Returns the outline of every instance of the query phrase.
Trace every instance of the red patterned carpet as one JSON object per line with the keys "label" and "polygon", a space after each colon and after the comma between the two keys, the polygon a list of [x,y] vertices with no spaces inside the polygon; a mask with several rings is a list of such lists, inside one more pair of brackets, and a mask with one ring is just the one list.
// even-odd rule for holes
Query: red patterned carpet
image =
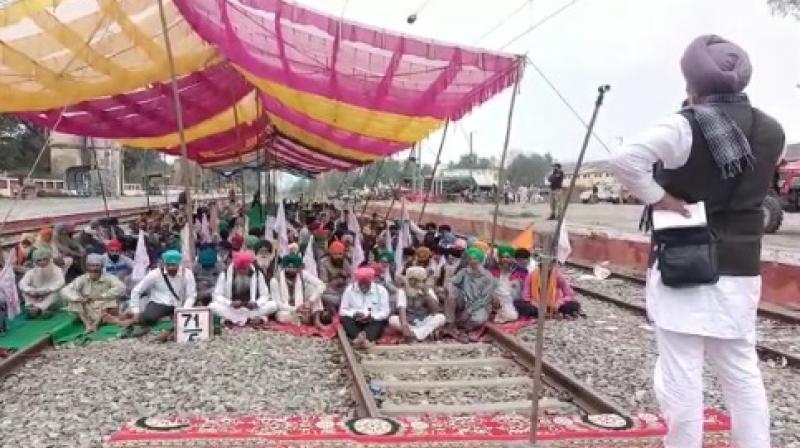
{"label": "red patterned carpet", "polygon": [[[395,446],[440,448],[503,447],[514,441],[528,440],[529,422],[525,416],[500,416],[429,417],[388,419],[352,419],[330,416],[306,417],[250,416],[207,418],[143,418],[128,424],[110,438],[109,446],[115,448],[195,448],[295,448],[300,447],[341,448],[347,447],[364,448]],[[638,448],[655,448],[660,446],[660,437],[666,431],[662,420],[653,415],[640,414],[632,422],[615,416],[590,419],[585,417],[555,417],[544,420],[540,425],[539,438],[547,447]],[[708,409],[705,424],[707,437],[706,448],[730,448],[727,433],[730,426],[728,416]]]}

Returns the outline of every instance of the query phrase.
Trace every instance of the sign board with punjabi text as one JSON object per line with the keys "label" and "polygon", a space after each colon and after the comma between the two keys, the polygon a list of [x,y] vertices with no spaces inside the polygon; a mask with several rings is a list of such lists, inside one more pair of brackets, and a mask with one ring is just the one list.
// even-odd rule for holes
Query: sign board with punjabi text
{"label": "sign board with punjabi text", "polygon": [[212,315],[209,308],[177,308],[175,312],[176,336],[177,343],[185,343],[189,342],[210,340],[213,333]]}

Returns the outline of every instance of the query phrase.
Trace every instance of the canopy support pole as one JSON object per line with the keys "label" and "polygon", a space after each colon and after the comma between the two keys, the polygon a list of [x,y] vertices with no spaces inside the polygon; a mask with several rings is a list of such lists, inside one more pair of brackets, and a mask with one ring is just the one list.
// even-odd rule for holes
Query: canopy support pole
{"label": "canopy support pole", "polygon": [[[176,79],[176,71],[167,22],[165,14],[164,0],[157,0],[159,9],[159,13],[169,65],[171,84],[181,151],[181,169],[186,201],[185,208],[186,224],[191,227],[193,223],[193,208],[191,186],[191,177],[189,171],[189,166],[188,151],[184,126],[181,102]],[[188,232],[191,246],[194,242],[194,236],[193,232]]]}
{"label": "canopy support pole", "polygon": [[94,167],[97,172],[100,189],[103,201],[106,218],[109,218],[110,216],[105,188],[97,154],[96,148],[94,144],[94,140],[90,137],[88,137],[91,147],[92,152],[94,159]]}
{"label": "canopy support pole", "polygon": [[[433,190],[435,186],[435,176],[437,171],[444,146],[449,125],[449,120],[446,120],[440,144],[432,171],[431,180],[429,187],[425,189],[425,197],[419,215],[417,222],[421,225],[429,198],[431,190]],[[425,184],[424,176],[421,176],[423,188],[424,188]]]}
{"label": "canopy support pole", "polygon": [[[592,135],[599,110],[603,103],[605,94],[611,89],[608,85],[603,85],[598,88],[598,95],[592,117],[587,127],[587,131],[573,173],[564,201],[562,205],[556,227],[549,247],[543,248],[550,253],[545,253],[540,268],[540,299],[539,314],[537,318],[534,373],[533,397],[538,397],[543,388],[542,373],[542,365],[545,323],[547,314],[548,293],[551,289],[551,281],[557,280],[552,277],[552,269],[557,263],[558,247],[566,213],[587,148]],[[530,442],[536,444],[539,421],[538,417],[539,405],[538,399],[532,399]]]}
{"label": "canopy support pole", "polygon": [[376,172],[375,177],[369,190],[369,192],[365,200],[361,213],[362,217],[367,211],[369,202],[370,202],[371,195],[375,190],[378,181],[385,164],[385,159],[381,159],[380,165],[378,167]]}
{"label": "canopy support pole", "polygon": [[[512,127],[513,116],[516,100],[519,90],[519,86],[522,76],[519,72],[513,88],[507,120],[507,125],[503,149],[500,162],[498,177],[498,184],[495,190],[494,207],[491,235],[491,247],[494,247],[496,240],[496,233],[500,202],[500,191],[504,184],[505,180],[505,165],[509,146]],[[523,60],[520,58],[518,61],[518,70],[521,71],[524,66]]]}
{"label": "canopy support pole", "polygon": [[399,190],[399,186],[410,162],[414,157],[416,144],[414,144],[399,174],[399,179],[395,179],[395,183],[392,189],[392,196],[390,204],[385,214],[384,221],[388,220],[390,216],[396,202]]}

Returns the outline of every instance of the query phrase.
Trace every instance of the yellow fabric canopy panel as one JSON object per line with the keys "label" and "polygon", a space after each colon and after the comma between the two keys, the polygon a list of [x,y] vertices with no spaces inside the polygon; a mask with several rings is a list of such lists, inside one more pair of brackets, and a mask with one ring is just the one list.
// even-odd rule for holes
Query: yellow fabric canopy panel
{"label": "yellow fabric canopy panel", "polygon": [[[19,0],[0,9],[0,87],[3,93],[0,102],[0,112],[40,110],[61,107],[94,98],[119,94],[145,87],[154,82],[170,80],[170,76],[158,4],[153,0]],[[165,2],[165,14],[178,76],[211,66],[220,59],[213,47],[198,37],[169,0]]]}

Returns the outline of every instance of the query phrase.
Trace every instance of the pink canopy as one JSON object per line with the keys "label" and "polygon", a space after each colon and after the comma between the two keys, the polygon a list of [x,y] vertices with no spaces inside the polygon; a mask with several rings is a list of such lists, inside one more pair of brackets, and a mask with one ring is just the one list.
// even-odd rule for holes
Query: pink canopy
{"label": "pink canopy", "polygon": [[[130,138],[155,137],[176,132],[177,128],[172,90],[170,83],[156,83],[150,87],[130,93],[86,101],[67,107],[60,122],[58,118],[62,109],[51,109],[46,111],[18,113],[18,115],[39,125],[49,127],[65,133],[102,138]],[[178,80],[179,93],[183,114],[184,125],[188,128],[204,121],[224,111],[254,88],[235,70],[228,63],[220,63],[201,71],[195,72]]]}

